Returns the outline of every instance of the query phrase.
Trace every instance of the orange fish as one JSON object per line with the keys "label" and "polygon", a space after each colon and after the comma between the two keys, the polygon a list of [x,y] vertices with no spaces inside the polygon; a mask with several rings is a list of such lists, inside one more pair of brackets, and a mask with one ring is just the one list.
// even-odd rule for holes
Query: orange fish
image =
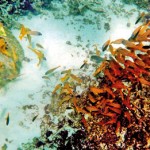
{"label": "orange fish", "polygon": [[53,90],[52,95],[54,95],[58,89],[59,90],[62,86],[61,82],[60,84],[56,85],[55,89]]}
{"label": "orange fish", "polygon": [[138,78],[138,79],[140,82],[142,84],[150,86],[150,82],[141,77],[142,78]]}
{"label": "orange fish", "polygon": [[108,87],[104,87],[104,90],[108,92],[114,99],[115,97],[115,95],[113,91]]}
{"label": "orange fish", "polygon": [[134,59],[138,57],[133,53],[135,52],[130,52],[129,50],[125,49],[120,49],[119,52],[120,53],[125,56],[128,56]]}
{"label": "orange fish", "polygon": [[86,109],[90,112],[92,112],[95,111],[93,112],[98,111],[100,110],[95,106],[86,106]]}
{"label": "orange fish", "polygon": [[136,25],[145,15],[145,13],[143,11],[137,19],[135,23]]}
{"label": "orange fish", "polygon": [[115,59],[120,63],[124,64],[125,60],[125,56],[121,54],[118,52],[117,52],[115,56]]}
{"label": "orange fish", "polygon": [[37,56],[39,60],[39,61],[37,65],[38,67],[42,61],[42,60],[46,60],[46,59],[42,51],[35,49],[29,46],[27,47],[34,52]]}
{"label": "orange fish", "polygon": [[122,43],[124,39],[118,39],[112,42],[110,43],[115,44],[122,44]]}
{"label": "orange fish", "polygon": [[118,114],[121,114],[121,109],[116,108],[112,107],[109,107],[109,109]]}
{"label": "orange fish", "polygon": [[25,35],[26,36],[29,30],[27,27],[26,29],[24,25],[22,25],[20,30],[20,34],[19,37],[21,41]]}
{"label": "orange fish", "polygon": [[120,63],[118,63],[113,59],[112,61],[111,59],[109,66],[110,64],[110,67],[113,71],[115,76],[122,74],[121,73],[121,71],[122,67],[118,64]]}
{"label": "orange fish", "polygon": [[111,74],[109,69],[105,69],[104,72],[104,73],[113,84],[115,84],[116,79],[113,75],[112,77],[112,74]]}
{"label": "orange fish", "polygon": [[70,87],[69,83],[65,83],[64,87],[62,88],[66,89],[68,89],[66,90],[70,93],[68,94],[73,94],[73,92],[71,88]]}
{"label": "orange fish", "polygon": [[72,78],[78,82],[78,83],[82,83],[82,79],[81,79],[75,75],[74,74],[70,74],[71,78]]}
{"label": "orange fish", "polygon": [[120,121],[118,121],[116,127],[116,131],[115,129],[116,134],[119,134],[121,129],[121,126]]}
{"label": "orange fish", "polygon": [[95,76],[101,72],[106,66],[107,65],[107,61],[103,61],[100,65],[96,70],[93,75],[94,76]]}
{"label": "orange fish", "polygon": [[118,79],[115,83],[115,84],[112,85],[112,88],[121,89],[127,89],[127,87],[119,80]]}
{"label": "orange fish", "polygon": [[97,101],[91,94],[88,94],[88,97],[91,102],[94,103]]}
{"label": "orange fish", "polygon": [[96,95],[97,95],[104,92],[104,89],[101,88],[101,89],[94,87],[90,87],[90,91]]}
{"label": "orange fish", "polygon": [[134,30],[130,38],[129,37],[129,41],[136,40],[136,38],[138,35],[142,26],[143,25],[140,26]]}
{"label": "orange fish", "polygon": [[111,42],[112,41],[108,40],[103,44],[102,49],[102,51],[105,51]]}
{"label": "orange fish", "polygon": [[92,45],[95,47],[97,57],[98,56],[100,56],[100,51],[98,49],[98,45],[96,44]]}
{"label": "orange fish", "polygon": [[108,103],[106,104],[115,108],[119,108],[117,109],[121,108],[120,104],[116,103]]}
{"label": "orange fish", "polygon": [[109,50],[113,56],[115,55],[116,51],[116,49],[111,45],[109,45]]}

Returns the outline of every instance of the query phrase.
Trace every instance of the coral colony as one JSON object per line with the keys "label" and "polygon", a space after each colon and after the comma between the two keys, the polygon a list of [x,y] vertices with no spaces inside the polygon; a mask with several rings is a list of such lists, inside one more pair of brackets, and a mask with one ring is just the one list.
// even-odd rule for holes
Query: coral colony
{"label": "coral colony", "polygon": [[[81,86],[86,78],[90,81],[87,76],[83,79],[73,74],[71,69],[62,71],[62,78],[59,80],[62,82],[55,87],[52,93],[53,100],[51,105],[46,106],[45,109],[47,115],[55,106],[58,110],[62,108],[67,110],[74,108],[75,112],[68,119],[67,115],[64,119],[60,120],[57,126],[57,132],[53,133],[52,129],[54,125],[50,120],[49,116],[44,116],[48,119],[43,119],[43,128],[48,127],[42,131],[42,137],[35,139],[30,148],[35,148],[45,147],[61,149],[90,149],[88,150],[97,149],[127,149],[131,147],[137,149],[148,148],[150,143],[149,130],[150,123],[149,116],[150,80],[150,47],[149,43],[150,31],[150,21],[136,28],[128,40],[120,39],[113,41],[108,40],[104,44],[102,48],[103,51],[110,51],[111,55],[109,59],[104,58],[93,74],[95,78],[91,81],[90,86],[80,94],[75,91],[77,86]],[[72,135],[69,135],[69,131],[66,129],[66,125],[76,130]],[[58,68],[58,67],[49,70],[44,74],[46,75]],[[28,149],[28,146],[23,145]],[[55,116],[57,113],[55,109]]]}

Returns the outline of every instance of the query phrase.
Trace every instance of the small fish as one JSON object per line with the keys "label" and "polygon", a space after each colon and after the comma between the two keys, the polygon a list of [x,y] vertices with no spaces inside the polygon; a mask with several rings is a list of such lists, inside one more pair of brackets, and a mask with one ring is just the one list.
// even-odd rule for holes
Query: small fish
{"label": "small fish", "polygon": [[111,74],[109,69],[105,69],[104,72],[104,73],[113,84],[115,84],[116,78]]}
{"label": "small fish", "polygon": [[[59,108],[63,103],[72,99],[72,96],[70,95],[68,95],[66,96],[60,100],[59,105],[58,103]],[[71,109],[72,109],[72,108],[71,107]]]}
{"label": "small fish", "polygon": [[101,57],[96,55],[92,55],[90,59],[90,60],[95,62],[98,63],[102,62],[102,61],[105,59]]}
{"label": "small fish", "polygon": [[27,34],[27,38],[30,45],[31,45],[31,35]]}
{"label": "small fish", "polygon": [[36,42],[36,46],[40,48],[44,49],[44,48],[41,44],[37,43]]}
{"label": "small fish", "polygon": [[46,59],[42,51],[35,49],[29,46],[27,47],[32,50],[37,56],[39,60],[38,64],[36,65],[39,66],[42,61],[42,60],[46,60]]}
{"label": "small fish", "polygon": [[102,49],[102,51],[105,51],[111,42],[112,41],[108,40],[103,44]]}
{"label": "small fish", "polygon": [[56,69],[60,67],[61,66],[56,66],[58,67],[55,67],[47,71],[46,71],[45,75],[47,75],[51,73],[56,70]]}
{"label": "small fish", "polygon": [[20,33],[19,37],[21,41],[25,35],[26,36],[29,30],[30,29],[25,28],[25,26],[23,25],[21,25]]}
{"label": "small fish", "polygon": [[86,109],[90,112],[92,112],[95,111],[93,112],[98,111],[100,110],[95,106],[86,106]]}
{"label": "small fish", "polygon": [[116,49],[111,45],[109,45],[109,50],[113,56],[115,55],[116,51]]}
{"label": "small fish", "polygon": [[90,91],[94,94],[97,95],[101,93],[104,93],[104,89],[100,88],[102,89],[95,87],[90,87]]}
{"label": "small fish", "polygon": [[62,74],[66,74],[64,73],[69,74],[71,73],[71,69],[67,69],[69,70],[65,70],[60,73]]}
{"label": "small fish", "polygon": [[73,74],[70,74],[71,78],[75,80],[79,83],[83,82],[82,81],[82,79]]}
{"label": "small fish", "polygon": [[42,76],[43,79],[49,80],[51,79],[47,76]]}
{"label": "small fish", "polygon": [[28,31],[27,34],[32,35],[41,36],[43,34],[37,31]]}
{"label": "small fish", "polygon": [[139,33],[142,26],[143,25],[140,26],[134,30],[131,36],[128,40],[130,41],[135,40]]}
{"label": "small fish", "polygon": [[93,75],[94,76],[95,76],[101,72],[106,66],[107,65],[107,61],[103,61],[100,65],[96,70]]}
{"label": "small fish", "polygon": [[109,109],[118,114],[121,114],[121,109],[116,108],[112,107],[109,107]]}
{"label": "small fish", "polygon": [[56,85],[55,89],[52,91],[52,95],[54,95],[58,89],[59,90],[62,86],[61,82],[60,84]]}
{"label": "small fish", "polygon": [[98,49],[98,45],[96,44],[92,45],[95,47],[97,57],[98,56],[100,56],[100,51]]}
{"label": "small fish", "polygon": [[[21,25],[20,33],[19,37],[21,41],[23,38],[24,37],[27,35],[36,35],[39,36],[43,34],[37,31],[32,31],[28,28],[27,28],[23,25]],[[26,38],[29,38],[29,39],[28,39],[30,43],[30,38],[29,36]]]}
{"label": "small fish", "polygon": [[97,101],[91,94],[88,94],[88,97],[91,102],[94,103]]}
{"label": "small fish", "polygon": [[32,122],[34,122],[38,116],[39,115],[37,115],[33,117]]}
{"label": "small fish", "polygon": [[82,69],[86,64],[87,66],[87,60],[84,60],[84,62],[81,66],[80,69]]}
{"label": "small fish", "polygon": [[116,127],[116,131],[115,129],[116,134],[119,134],[121,130],[120,127],[121,129],[121,125],[120,121],[118,121]]}
{"label": "small fish", "polygon": [[69,79],[70,75],[71,74],[65,74],[65,76],[60,79],[62,81],[60,82],[65,82]]}
{"label": "small fish", "polygon": [[115,108],[119,108],[117,109],[121,108],[121,105],[117,103],[108,103],[106,104]]}
{"label": "small fish", "polygon": [[6,117],[6,125],[8,126],[10,121],[9,114],[9,112]]}
{"label": "small fish", "polygon": [[63,88],[67,90],[69,93],[69,94],[73,94],[72,88],[71,88],[69,83],[68,82],[66,83],[65,84]]}
{"label": "small fish", "polygon": [[118,39],[110,43],[113,44],[122,44],[122,43],[124,39],[120,38],[122,39]]}
{"label": "small fish", "polygon": [[136,25],[145,15],[145,13],[143,11],[137,19],[135,23]]}

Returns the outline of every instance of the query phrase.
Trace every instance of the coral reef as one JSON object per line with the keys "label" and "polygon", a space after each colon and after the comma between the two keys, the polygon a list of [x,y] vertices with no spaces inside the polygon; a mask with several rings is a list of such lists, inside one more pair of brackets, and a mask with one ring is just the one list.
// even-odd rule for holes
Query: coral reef
{"label": "coral reef", "polygon": [[[51,103],[45,107],[45,113],[41,125],[42,132],[41,133],[41,137],[37,138],[31,143],[23,144],[23,149],[33,149],[37,148],[41,149],[45,148],[58,149],[93,149],[97,150],[102,149],[110,149],[114,150],[121,149],[125,150],[130,148],[137,149],[147,149],[150,143],[149,130],[150,114],[149,110],[150,92],[150,49],[149,42],[150,32],[149,28],[150,22],[147,22],[135,29],[131,36],[128,40],[120,39],[113,41],[108,40],[102,47],[103,51],[109,50],[111,54],[110,59],[103,59],[102,63],[97,67],[93,75],[95,78],[88,77],[80,78],[72,74],[71,70],[62,71],[63,77],[60,79],[62,83],[57,85],[52,93],[53,99]],[[84,90],[81,94],[77,92],[76,85],[83,86],[83,83],[87,83]],[[55,124],[51,116],[58,116],[58,122]],[[70,135],[69,134],[70,131],[74,131]],[[69,110],[68,114],[64,113]]]}
{"label": "coral reef", "polygon": [[14,79],[19,76],[21,66],[21,62],[22,62],[24,56],[22,47],[21,46],[14,36],[12,34],[6,27],[5,29],[1,23],[0,25],[0,58],[0,87],[4,86],[6,83]]}
{"label": "coral reef", "polygon": [[138,8],[147,9],[148,9],[148,6],[150,6],[149,4],[149,0],[122,0],[122,2],[124,2],[126,4],[135,4]]}
{"label": "coral reef", "polygon": [[7,27],[12,27],[13,24],[13,27],[17,27],[18,25],[17,20],[20,16],[28,14],[29,11],[34,12],[35,12],[34,8],[32,6],[32,2],[29,1],[31,0],[24,0],[26,1],[20,0],[15,0],[17,1],[11,0],[8,1],[2,0],[0,2],[0,22],[4,23]]}

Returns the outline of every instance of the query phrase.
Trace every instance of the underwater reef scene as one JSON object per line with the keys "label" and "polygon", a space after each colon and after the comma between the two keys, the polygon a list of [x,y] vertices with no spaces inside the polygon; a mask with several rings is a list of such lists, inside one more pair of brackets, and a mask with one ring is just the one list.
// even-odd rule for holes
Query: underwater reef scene
{"label": "underwater reef scene", "polygon": [[121,150],[148,150],[150,147],[150,11],[150,4],[149,0],[109,0],[107,1],[101,0],[9,0],[1,0],[0,3],[0,132],[0,149],[3,150]]}

